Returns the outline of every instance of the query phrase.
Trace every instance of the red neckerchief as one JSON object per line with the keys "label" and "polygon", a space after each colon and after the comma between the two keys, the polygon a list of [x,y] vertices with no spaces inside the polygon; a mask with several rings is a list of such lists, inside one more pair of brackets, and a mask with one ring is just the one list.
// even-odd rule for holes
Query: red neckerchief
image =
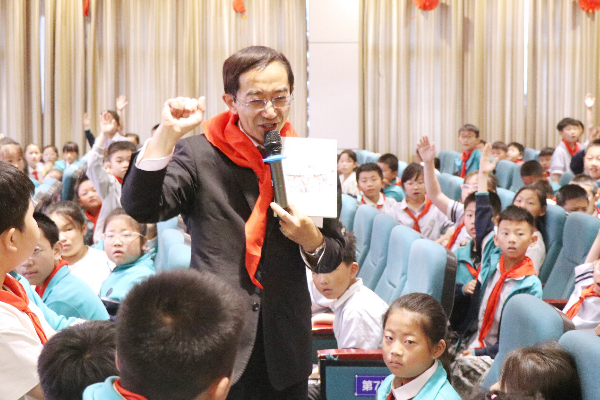
{"label": "red neckerchief", "polygon": [[122,387],[120,382],[120,378],[119,378],[115,381],[114,386],[117,391],[124,399],[129,400],[148,400],[144,396],[134,393]]}
{"label": "red neckerchief", "polygon": [[402,182],[400,178],[396,178],[395,183],[393,183],[397,186],[402,187]]}
{"label": "red neckerchief", "polygon": [[522,160],[518,160],[514,163],[517,165],[523,164],[524,162],[524,160],[520,159]]}
{"label": "red neckerchief", "polygon": [[113,175],[116,179],[122,186],[123,183],[123,178],[120,178],[114,175]]}
{"label": "red neckerchief", "polygon": [[464,150],[461,156],[461,158],[462,166],[460,176],[462,178],[464,178],[466,174],[467,162],[475,149],[476,148],[472,148],[468,153],[465,151]]}
{"label": "red neckerchief", "polygon": [[41,286],[36,286],[35,290],[38,295],[42,298],[47,287],[49,283],[56,274],[63,266],[67,265],[67,261],[65,260],[61,260],[59,264],[55,266],[55,267],[51,274],[49,275]]}
{"label": "red neckerchief", "polygon": [[509,270],[505,270],[504,263],[504,255],[501,255],[499,263],[499,270],[501,274],[489,297],[484,315],[482,326],[479,335],[478,339],[480,347],[485,347],[483,341],[491,329],[503,286],[507,278],[511,278],[516,279],[532,275],[537,275],[533,263],[529,257],[525,257],[519,264]]}
{"label": "red neckerchief", "polygon": [[447,244],[446,247],[447,249],[451,249],[452,247],[455,243],[459,235],[465,224],[464,223],[464,218],[463,221],[456,227],[454,232]]}
{"label": "red neckerchief", "polygon": [[4,280],[4,285],[11,291],[0,290],[0,301],[10,305],[25,313],[29,317],[33,324],[36,332],[41,343],[45,344],[48,340],[37,315],[28,308],[29,300],[25,290],[18,280],[6,273]]}
{"label": "red neckerchief", "polygon": [[33,172],[32,170],[32,174],[35,178],[35,181],[36,179],[39,183],[39,180],[38,171],[34,170]]}
{"label": "red neckerchief", "polygon": [[567,149],[571,156],[575,155],[579,150],[580,146],[578,142],[575,142],[575,146],[573,147],[563,139],[562,141],[565,145]]}
{"label": "red neckerchief", "polygon": [[[374,204],[378,210],[382,208],[384,204],[380,204],[374,203]],[[367,204],[365,200],[364,199],[364,195],[361,199],[361,203],[366,205]],[[385,204],[386,197],[385,199],[385,195],[383,195],[384,202]]]}
{"label": "red neckerchief", "polygon": [[85,209],[85,214],[88,219],[88,220],[92,222],[94,226],[93,230],[95,231],[96,225],[101,209],[101,206],[98,212],[95,216],[88,212],[90,211],[86,210]]}
{"label": "red neckerchief", "polygon": [[468,270],[475,279],[479,277],[478,276],[480,271],[481,264],[480,263],[480,267],[477,269],[474,268],[470,263],[466,262],[465,264],[466,264]]}
{"label": "red neckerchief", "polygon": [[595,291],[594,291],[593,284],[588,287],[582,291],[578,301],[571,306],[566,312],[566,314],[571,320],[577,314],[583,303],[587,298],[592,297],[600,297]]}
{"label": "red neckerchief", "polygon": [[418,232],[421,233],[420,228],[418,223],[421,218],[428,213],[431,207],[432,203],[428,197],[426,197],[426,200],[425,205],[423,209],[420,214],[416,217],[414,215],[410,209],[409,210],[408,205],[407,203],[407,208],[405,208],[406,213],[414,220],[414,224],[413,229]]}
{"label": "red neckerchief", "polygon": [[388,396],[387,400],[395,400],[395,396],[393,394],[393,390],[390,390],[389,396]]}
{"label": "red neckerchief", "polygon": [[[245,265],[253,284],[262,289],[262,286],[255,276],[261,256],[266,231],[267,213],[273,198],[273,189],[271,181],[271,174],[269,165],[264,163],[260,152],[250,139],[236,124],[238,117],[230,111],[226,111],[202,123],[204,133],[208,141],[222,152],[233,162],[239,166],[252,169],[259,180],[259,195],[251,214],[245,225],[246,247]],[[280,133],[282,137],[298,137],[290,122],[287,120]]]}

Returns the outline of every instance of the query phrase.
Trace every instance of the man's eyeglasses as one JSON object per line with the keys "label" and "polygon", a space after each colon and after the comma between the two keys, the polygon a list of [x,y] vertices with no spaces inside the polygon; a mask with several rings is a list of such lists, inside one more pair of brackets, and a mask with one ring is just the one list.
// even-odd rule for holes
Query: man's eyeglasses
{"label": "man's eyeglasses", "polygon": [[240,104],[255,112],[262,112],[267,108],[267,104],[271,101],[272,106],[277,109],[284,109],[290,106],[291,102],[293,99],[293,95],[288,96],[281,96],[273,98],[270,101],[265,99],[255,99],[245,103],[234,97],[234,100]]}
{"label": "man's eyeglasses", "polygon": [[125,242],[129,242],[132,241],[136,238],[138,237],[142,237],[143,235],[137,232],[125,231],[124,231],[120,233],[115,233],[111,232],[103,234],[105,242],[110,242],[115,241],[118,237],[121,241]]}

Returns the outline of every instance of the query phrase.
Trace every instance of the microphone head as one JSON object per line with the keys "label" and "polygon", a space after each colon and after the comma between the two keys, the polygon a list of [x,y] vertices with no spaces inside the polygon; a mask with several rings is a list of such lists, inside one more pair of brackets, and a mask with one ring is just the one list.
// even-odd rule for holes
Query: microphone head
{"label": "microphone head", "polygon": [[280,155],[282,148],[282,143],[281,139],[280,132],[276,130],[271,130],[264,133],[264,145],[267,157],[274,155]]}

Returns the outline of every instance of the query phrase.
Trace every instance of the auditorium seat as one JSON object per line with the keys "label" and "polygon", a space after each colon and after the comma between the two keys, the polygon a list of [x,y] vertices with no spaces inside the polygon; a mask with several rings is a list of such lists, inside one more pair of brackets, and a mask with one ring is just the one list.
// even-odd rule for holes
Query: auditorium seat
{"label": "auditorium seat", "polygon": [[565,347],[568,352],[572,354],[575,359],[577,369],[581,384],[583,400],[595,400],[599,398],[600,388],[600,365],[598,361],[600,358],[600,337],[597,336],[590,332],[573,330],[565,333],[559,340],[559,344]]}
{"label": "auditorium seat", "polygon": [[574,176],[573,172],[569,170],[564,173],[563,174],[560,178],[559,180],[559,184],[561,187],[568,184],[572,180]]}
{"label": "auditorium seat", "polygon": [[370,289],[374,290],[378,283],[383,272],[386,267],[390,237],[393,228],[398,225],[397,221],[391,216],[384,214],[379,214],[374,219],[369,249],[363,262],[359,263],[360,269],[358,275],[363,280],[363,284]]}
{"label": "auditorium seat", "polygon": [[362,205],[357,208],[354,223],[354,234],[356,238],[356,256],[358,264],[362,265],[367,255],[370,245],[374,219],[380,213],[376,208],[366,205]]}
{"label": "auditorium seat", "polygon": [[505,189],[510,189],[514,172],[517,166],[514,162],[507,160],[499,160],[496,166],[495,173],[496,178],[498,182],[498,186]]}
{"label": "auditorium seat", "polygon": [[505,189],[501,187],[497,187],[497,193],[500,199],[502,207],[502,210],[506,209],[509,205],[511,205],[513,201],[515,196],[515,192],[513,192],[507,189]]}
{"label": "auditorium seat", "polygon": [[517,164],[513,170],[512,182],[511,185],[509,189],[515,193],[519,191],[524,185],[524,183],[521,176],[520,169],[521,171],[521,166]]}
{"label": "auditorium seat", "polygon": [[543,284],[547,281],[549,275],[553,267],[562,248],[564,227],[566,219],[566,215],[564,209],[560,206],[548,204],[546,209],[545,220],[545,232],[542,232],[543,234],[546,250],[546,256],[544,262],[539,271],[539,277]]}
{"label": "auditorium seat", "polygon": [[[185,241],[183,232],[176,229],[166,229],[162,231],[159,237],[157,253],[155,260],[155,271],[158,272],[167,269],[167,264],[169,259],[170,251],[173,246],[177,244],[184,244]],[[161,259],[159,260],[159,254]]]}
{"label": "auditorium seat", "polygon": [[169,255],[165,253],[165,249],[162,234],[165,230],[170,229],[172,230],[177,229],[178,220],[176,216],[168,220],[159,222],[156,224],[157,232],[157,253],[155,259],[155,270],[158,271],[162,270],[166,260]]}
{"label": "auditorium seat", "polygon": [[438,180],[440,184],[441,191],[449,198],[457,201],[461,199],[461,186],[465,179],[446,173],[442,173],[438,176]]}
{"label": "auditorium seat", "polygon": [[503,310],[499,336],[500,347],[489,372],[481,387],[488,389],[499,380],[503,360],[510,351],[521,347],[530,346],[543,342],[559,339],[565,331],[574,329],[574,325],[568,317],[555,308],[535,297],[528,294],[516,294],[506,303]]}
{"label": "auditorium seat", "polygon": [[185,269],[189,269],[190,264],[191,260],[191,247],[183,243],[177,243],[170,246],[167,258],[165,263],[164,270]]}
{"label": "auditorium seat", "polygon": [[347,232],[348,231],[353,231],[354,221],[355,215],[358,207],[357,200],[351,196],[346,194],[342,194],[342,206],[340,216],[340,220],[343,224]]}
{"label": "auditorium seat", "polygon": [[440,173],[446,173],[453,174],[455,167],[455,160],[460,157],[460,153],[455,151],[449,150],[440,150],[438,156],[440,160]]}
{"label": "auditorium seat", "polygon": [[63,176],[62,181],[63,183],[61,199],[64,201],[73,199],[74,195],[74,187],[76,183],[77,178],[81,176],[83,172],[87,170],[87,154],[72,164],[63,171]]}
{"label": "auditorium seat", "polygon": [[401,177],[403,172],[407,166],[408,164],[404,161],[399,160],[398,163],[398,171],[397,176],[400,177]]}
{"label": "auditorium seat", "polygon": [[535,160],[539,162],[539,155],[540,151],[532,148],[525,148],[523,157],[523,161],[528,162],[526,161]]}
{"label": "auditorium seat", "polygon": [[367,163],[376,163],[380,156],[378,153],[376,153],[366,150],[356,150],[355,152],[357,156],[357,163],[360,165]]}

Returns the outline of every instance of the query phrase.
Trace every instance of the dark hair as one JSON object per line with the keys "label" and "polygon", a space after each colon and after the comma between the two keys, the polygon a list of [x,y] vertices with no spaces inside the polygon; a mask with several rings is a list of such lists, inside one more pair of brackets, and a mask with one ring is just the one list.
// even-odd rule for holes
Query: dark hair
{"label": "dark hair", "polygon": [[475,125],[471,124],[465,124],[459,128],[458,133],[460,134],[461,131],[469,131],[475,133],[477,138],[479,138],[480,131],[479,130]]}
{"label": "dark hair", "polygon": [[223,65],[223,80],[225,93],[236,96],[240,85],[239,79],[241,75],[250,70],[258,68],[260,71],[273,62],[280,62],[287,72],[290,89],[294,87],[294,75],[290,63],[283,53],[271,48],[263,46],[250,46],[236,52],[226,59]]}
{"label": "dark hair", "polygon": [[408,181],[414,178],[424,174],[423,166],[422,166],[418,163],[412,163],[408,164],[408,165],[404,170],[402,174],[401,180],[402,182],[402,186],[404,189],[404,184]]}
{"label": "dark hair", "polygon": [[46,215],[40,212],[34,212],[33,216],[37,223],[38,227],[43,233],[45,237],[49,242],[52,247],[59,241],[59,231],[57,225]]}
{"label": "dark hair", "polygon": [[548,156],[552,156],[554,152],[554,148],[550,147],[546,147],[542,149],[539,154],[539,157]]}
{"label": "dark hair", "polygon": [[502,366],[501,379],[501,389],[510,392],[518,392],[531,395],[541,394],[545,400],[556,400],[563,399],[578,400],[582,398],[580,382],[575,361],[572,355],[555,342],[551,342],[528,347],[524,347],[511,351],[505,358]]}
{"label": "dark hair", "polygon": [[441,340],[445,340],[447,329],[448,320],[443,308],[439,302],[435,298],[428,294],[422,293],[411,293],[400,297],[393,302],[383,316],[383,324],[384,330],[388,318],[391,313],[403,310],[419,314],[422,316],[420,326],[430,342],[431,345],[436,345]]}
{"label": "dark hair", "polygon": [[120,118],[117,112],[113,110],[106,110],[113,118],[116,122],[119,127],[120,125]]}
{"label": "dark hair", "polygon": [[534,160],[530,160],[523,163],[520,168],[520,173],[521,177],[530,177],[528,176],[540,177],[545,180],[545,171],[542,165],[538,161]]}
{"label": "dark hair", "polygon": [[52,145],[48,145],[44,147],[43,146],[42,153],[47,149],[49,148],[53,149],[58,155],[58,150],[56,146]]}
{"label": "dark hair", "polygon": [[356,180],[358,181],[360,176],[360,173],[364,172],[368,172],[375,171],[380,177],[383,181],[383,173],[381,169],[377,164],[373,163],[366,163],[359,166],[355,169],[356,176]]}
{"label": "dark hair", "polygon": [[571,179],[570,183],[572,184],[585,185],[590,186],[590,189],[594,196],[595,194],[596,196],[598,189],[598,184],[596,180],[595,180],[590,176],[586,174],[578,174]]}
{"label": "dark hair", "polygon": [[533,183],[529,186],[541,192],[545,195],[547,199],[549,198],[553,198],[554,196],[554,191],[551,185],[547,180],[543,179],[544,180],[538,180]]}
{"label": "dark hair", "polygon": [[137,222],[134,218],[127,214],[123,208],[119,207],[111,211],[107,216],[104,222],[103,233],[105,232],[107,227],[112,220],[118,218],[122,217],[126,217],[129,221],[133,228],[137,230],[142,236],[142,242],[145,242],[145,237],[147,233],[147,224]]}
{"label": "dark hair", "polygon": [[344,234],[345,243],[342,249],[342,262],[348,265],[353,264],[351,263],[357,262],[356,253],[356,239],[353,233],[354,232],[346,231]]}
{"label": "dark hair", "polygon": [[[378,162],[378,163],[382,163],[387,165],[393,172],[397,172],[398,170],[398,159],[395,155],[390,153],[386,153],[379,157]],[[418,148],[417,151],[418,153]]]}
{"label": "dark hair", "polygon": [[490,204],[492,208],[493,216],[496,216],[501,214],[502,210],[502,204],[500,198],[497,193],[493,192],[488,192],[488,193]]}
{"label": "dark hair", "polygon": [[497,149],[502,150],[505,152],[509,151],[508,150],[508,146],[503,142],[501,141],[497,141],[492,144],[492,149]]}
{"label": "dark hair", "polygon": [[476,192],[472,192],[474,193],[471,193],[465,198],[464,203],[464,208],[466,211],[467,206],[472,203],[476,201]]}
{"label": "dark hair", "polygon": [[107,150],[106,159],[110,161],[111,158],[113,154],[119,151],[124,150],[128,150],[132,152],[132,153],[136,151],[137,149],[136,145],[129,141],[123,140],[119,140],[121,141],[116,141],[110,144]]}
{"label": "dark hair", "polygon": [[149,399],[189,400],[204,392],[219,377],[229,377],[232,373],[243,322],[242,304],[239,295],[222,280],[207,272],[199,272],[193,269],[164,272],[150,277],[133,287],[119,308],[117,316],[117,350],[121,380],[128,385],[128,389]]}
{"label": "dark hair", "polygon": [[31,197],[34,193],[35,188],[33,183],[23,171],[5,162],[0,161],[0,234],[11,228],[15,228],[21,231],[24,229],[25,217],[28,211]]}
{"label": "dark hair", "polygon": [[353,150],[347,149],[345,150],[343,150],[338,156],[337,158],[338,162],[340,158],[343,154],[345,154],[349,157],[355,162],[357,162],[357,157],[356,153]]}
{"label": "dark hair", "polygon": [[155,125],[154,125],[151,130],[153,133],[160,125],[160,123],[159,123]]}
{"label": "dark hair", "polygon": [[46,400],[81,399],[83,392],[87,386],[101,382],[108,378],[119,374],[115,360],[116,342],[115,344],[116,332],[115,322],[107,321],[90,321],[68,327],[55,334],[43,347],[38,359],[37,368],[40,380],[40,384]]}
{"label": "dark hair", "polygon": [[78,179],[75,185],[74,186],[73,200],[76,204],[77,203],[79,202],[79,198],[78,193],[79,188],[83,182],[88,181],[90,180],[86,173],[83,173]]}
{"label": "dark hair", "polygon": [[63,202],[54,203],[49,206],[46,210],[46,215],[56,214],[68,219],[79,229],[81,229],[86,226],[86,219],[84,214],[79,205],[73,201],[61,201]]}
{"label": "dark hair", "polygon": [[584,126],[582,122],[578,120],[571,118],[562,118],[557,125],[557,129],[559,132],[561,131],[568,126],[577,126],[581,128],[583,131],[584,127]]}
{"label": "dark hair", "polygon": [[134,133],[127,133],[126,132],[125,137],[130,138],[134,138],[136,140],[136,144],[140,145],[140,139],[138,135]]}
{"label": "dark hair", "polygon": [[507,147],[512,147],[510,146],[517,148],[518,152],[519,150],[520,155],[523,155],[525,149],[523,145],[517,142],[512,142],[508,144]]}
{"label": "dark hair", "polygon": [[587,155],[588,150],[593,147],[600,147],[600,139],[597,139],[588,144],[587,149],[586,147],[585,154]]}
{"label": "dark hair", "polygon": [[568,184],[561,187],[556,193],[556,202],[558,206],[564,207],[568,200],[577,199],[584,199],[588,200],[588,194],[586,190],[580,186],[575,184]]}
{"label": "dark hair", "polygon": [[504,221],[526,222],[531,228],[535,228],[535,221],[533,215],[529,211],[525,209],[511,204],[505,210],[501,212],[499,217],[498,226],[500,226],[501,222]]}
{"label": "dark hair", "polygon": [[[547,198],[545,192],[537,188],[532,185],[528,185],[521,188],[515,195],[515,199],[522,191],[527,190],[533,191],[536,195],[538,199],[541,208],[545,210],[547,207]],[[543,216],[534,217],[534,222],[539,232],[541,233],[545,232],[546,224],[545,212]]]}
{"label": "dark hair", "polygon": [[527,395],[520,393],[506,393],[501,391],[493,390],[486,392],[480,392],[469,399],[472,400],[545,400],[540,394],[532,395]]}
{"label": "dark hair", "polygon": [[67,141],[63,146],[63,150],[62,148],[63,153],[66,152],[76,152],[78,155],[79,153],[79,147],[77,143],[71,141]]}

